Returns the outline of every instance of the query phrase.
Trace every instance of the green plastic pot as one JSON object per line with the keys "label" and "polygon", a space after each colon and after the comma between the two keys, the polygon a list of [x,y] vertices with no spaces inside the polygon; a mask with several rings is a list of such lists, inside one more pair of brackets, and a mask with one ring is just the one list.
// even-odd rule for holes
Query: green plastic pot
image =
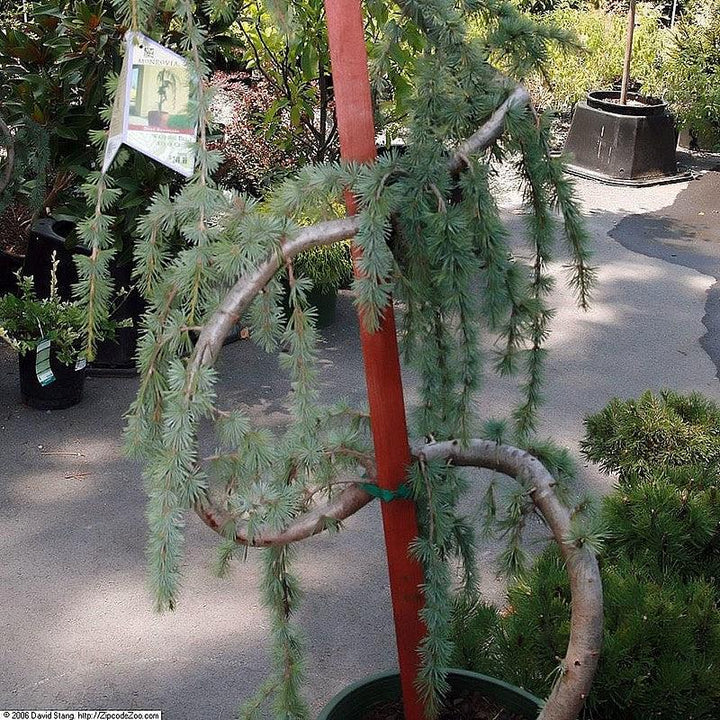
{"label": "green plastic pot", "polygon": [[[379,703],[396,701],[400,696],[401,692],[400,678],[398,672],[386,672],[367,678],[348,687],[336,695],[320,713],[317,720],[363,720],[369,710]],[[491,677],[463,670],[451,669],[447,677],[452,689],[456,691],[475,690],[494,700],[504,708],[529,720],[537,718],[541,708],[541,700],[523,690]]]}
{"label": "green plastic pot", "polygon": [[312,289],[308,294],[308,302],[310,306],[315,307],[317,314],[317,327],[322,328],[330,326],[334,323],[336,316],[337,296],[338,294],[336,289],[325,291]]}
{"label": "green plastic pot", "polygon": [[[320,290],[313,288],[307,293],[307,301],[309,306],[315,308],[316,312],[316,324],[318,328],[324,328],[333,324],[336,318],[336,314],[337,298],[338,294],[337,289],[333,288],[329,290]],[[290,316],[291,312],[288,295],[289,291],[289,287],[286,281],[282,281],[286,291],[282,301],[283,311],[286,319]]]}

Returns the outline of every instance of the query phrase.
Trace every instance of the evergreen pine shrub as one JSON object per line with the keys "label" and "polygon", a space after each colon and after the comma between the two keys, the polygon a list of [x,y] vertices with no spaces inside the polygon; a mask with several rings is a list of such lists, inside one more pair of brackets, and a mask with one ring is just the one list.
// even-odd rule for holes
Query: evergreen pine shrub
{"label": "evergreen pine shrub", "polygon": [[[582,449],[607,472],[618,473],[618,487],[602,504],[601,518],[608,531],[600,561],[605,603],[603,647],[595,681],[585,709],[584,720],[635,720],[649,718],[660,720],[710,720],[720,717],[720,589],[716,580],[720,575],[720,515],[718,465],[720,410],[713,402],[698,394],[684,396],[666,390],[658,396],[648,392],[636,400],[616,400],[586,421],[588,432]],[[490,672],[542,696],[562,669],[561,660],[568,639],[571,604],[570,589],[563,561],[554,548],[548,548],[538,559],[530,573],[513,583],[508,592],[508,610],[502,613],[486,605],[459,608],[454,619],[455,663],[474,671]]]}
{"label": "evergreen pine shrub", "polygon": [[[667,572],[674,572],[686,579],[704,577],[709,579],[720,578],[720,504],[716,485],[704,488],[692,485],[696,478],[703,475],[689,467],[680,471],[660,471],[656,477],[619,490],[606,499],[604,506],[604,517],[611,531],[605,551],[606,558],[625,558],[636,563],[658,577]],[[682,487],[676,480],[684,477],[688,478],[688,486]]]}
{"label": "evergreen pine shrub", "polygon": [[487,673],[539,694],[545,689],[552,686],[563,650],[562,642],[566,643],[569,635],[570,591],[564,576],[566,571],[560,558],[548,548],[537,560],[531,571],[522,580],[518,580],[508,589],[508,609],[501,613],[491,606],[481,604],[471,609],[459,608],[455,614],[453,640],[456,646],[452,664],[477,672]]}
{"label": "evergreen pine shrub", "polygon": [[617,473],[621,484],[630,485],[647,478],[662,469],[699,465],[716,474],[720,465],[720,410],[713,402],[697,393],[685,396],[664,389],[658,396],[648,391],[638,399],[622,400],[614,399],[600,412],[586,419],[586,438],[581,444],[582,452],[606,473]]}
{"label": "evergreen pine shrub", "polygon": [[[656,573],[639,562],[620,555],[604,560],[601,569],[605,601],[605,623],[602,651],[594,684],[585,708],[584,720],[637,720],[644,717],[660,720],[714,720],[720,716],[720,620],[717,584],[703,579],[686,580],[677,572]],[[564,564],[553,547],[544,552],[527,578],[514,584],[509,591],[509,609],[504,616],[484,604],[465,616],[458,612],[453,640],[457,643],[453,662],[470,670],[492,674],[541,696],[549,690],[561,669],[561,659],[569,637],[570,591]]]}

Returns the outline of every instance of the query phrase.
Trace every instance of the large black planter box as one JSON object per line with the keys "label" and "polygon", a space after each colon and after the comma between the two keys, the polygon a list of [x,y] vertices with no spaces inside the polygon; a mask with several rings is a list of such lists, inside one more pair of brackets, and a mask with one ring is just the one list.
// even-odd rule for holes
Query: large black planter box
{"label": "large black planter box", "polygon": [[616,92],[597,92],[589,94],[586,102],[580,102],[576,107],[564,150],[570,169],[578,174],[616,182],[620,184],[641,184],[645,181],[658,181],[677,178],[676,148],[677,138],[673,117],[667,111],[667,104],[661,101],[630,94],[628,100],[647,104],[629,104],[624,106],[610,101],[620,94]]}

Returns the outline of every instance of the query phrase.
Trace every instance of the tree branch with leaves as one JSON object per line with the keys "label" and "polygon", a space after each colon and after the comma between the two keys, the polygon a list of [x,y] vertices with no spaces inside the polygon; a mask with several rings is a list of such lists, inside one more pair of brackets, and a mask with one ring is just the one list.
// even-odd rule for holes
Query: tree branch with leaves
{"label": "tree branch with leaves", "polygon": [[[179,598],[185,514],[194,511],[222,537],[218,568],[225,572],[233,556],[251,546],[264,546],[263,598],[273,620],[273,675],[248,706],[247,718],[271,701],[277,717],[299,719],[310,716],[299,689],[303,676],[299,636],[292,617],[299,601],[289,544],[325,530],[333,530],[370,500],[375,474],[366,416],[341,406],[323,406],[318,386],[317,333],[307,298],[310,283],[292,264],[299,251],[351,238],[360,251],[353,290],[360,319],[371,333],[395,296],[402,305],[401,336],[404,358],[418,370],[420,399],[412,418],[413,435],[431,440],[417,445],[408,481],[422,529],[411,550],[425,570],[423,619],[433,636],[421,644],[420,688],[430,719],[440,710],[451,644],[446,642],[452,605],[452,566],[460,562],[462,594],[477,595],[473,526],[456,508],[469,482],[462,465],[494,469],[516,479],[518,492],[505,526],[510,527],[507,565],[516,570],[522,560],[519,546],[528,513],[540,512],[562,548],[573,590],[573,627],[563,672],[541,715],[544,720],[572,720],[581,710],[597,661],[602,620],[602,592],[593,550],[597,541],[557,498],[568,473],[566,455],[534,440],[552,310],[547,304],[554,281],[548,271],[561,232],[569,258],[569,282],[584,308],[594,279],[587,236],[560,161],[549,154],[546,123],[531,109],[527,92],[487,62],[496,50],[516,59],[510,68],[541,62],[543,42],[553,39],[545,30],[536,37],[510,7],[490,0],[465,3],[462,12],[449,0],[401,0],[399,32],[417,34],[407,46],[422,48],[413,60],[412,101],[408,105],[405,151],[388,153],[371,165],[327,163],[307,166],[261,202],[216,186],[211,176],[221,158],[206,146],[211,97],[203,51],[205,36],[189,0],[177,0],[174,19],[185,33],[184,47],[194,82],[194,105],[200,133],[196,173],[179,193],[158,192],[138,230],[136,276],[150,303],[137,356],[142,381],[128,417],[128,448],[143,460],[148,495],[150,575],[158,609],[175,609]],[[227,408],[217,390],[215,364],[226,335],[241,320],[261,348],[278,354],[292,384],[289,426],[272,431],[254,427],[241,408]],[[518,262],[498,208],[490,176],[502,164],[515,164],[528,215],[529,264]],[[492,370],[521,377],[522,401],[505,424],[486,424],[476,411],[475,397]],[[347,192],[355,197],[359,211],[355,217],[311,223],[307,218],[332,217]],[[497,15],[485,35],[469,38],[465,15]],[[110,179],[96,179],[96,216],[87,228],[100,230],[108,202],[99,191]],[[480,350],[482,337],[494,339],[498,354],[490,363]],[[281,312],[282,275],[289,282],[289,319]],[[176,232],[189,241],[179,253],[167,240]],[[208,422],[214,426],[214,447],[207,451],[204,431]],[[221,13],[223,2],[212,0],[207,11]]]}

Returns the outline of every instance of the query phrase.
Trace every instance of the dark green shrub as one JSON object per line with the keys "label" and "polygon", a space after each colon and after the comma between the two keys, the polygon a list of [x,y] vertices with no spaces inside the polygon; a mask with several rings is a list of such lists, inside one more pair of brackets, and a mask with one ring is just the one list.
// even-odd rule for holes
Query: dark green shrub
{"label": "dark green shrub", "polygon": [[[604,515],[610,534],[604,554],[608,561],[623,557],[646,569],[656,577],[673,572],[686,579],[702,577],[709,579],[720,578],[720,504],[716,485],[701,489],[691,485],[700,474],[689,470],[687,472],[661,473],[655,478],[615,492],[604,502]],[[677,481],[682,477],[689,477],[689,484],[683,488]],[[699,487],[704,483],[700,478]]]}
{"label": "dark green shrub", "polygon": [[499,642],[502,637],[502,619],[496,608],[484,603],[470,605],[462,603],[454,609],[452,634],[454,643],[452,666],[498,677],[508,677],[506,673],[499,666],[505,657],[499,650]]}
{"label": "dark green shrub", "polygon": [[[647,392],[639,400],[615,401],[586,421],[588,434],[582,445],[587,456],[619,476],[619,487],[603,501],[601,517],[607,528],[607,539],[600,558],[605,600],[605,622],[603,648],[596,677],[585,711],[585,720],[711,720],[720,717],[720,600],[720,511],[718,474],[720,411],[716,405],[698,394],[683,396],[667,391],[657,396]],[[508,590],[508,610],[501,614],[489,606],[463,608],[456,614],[454,637],[456,644],[455,662],[464,667],[493,674],[542,696],[551,689],[569,636],[570,596],[567,574],[556,547],[544,551],[527,577],[517,582]]]}
{"label": "dark green shrub", "polygon": [[614,399],[600,412],[586,419],[586,438],[580,445],[587,458],[599,464],[604,473],[618,473],[621,484],[634,484],[637,480],[650,477],[659,470],[688,466],[702,466],[709,472],[716,473],[720,464],[720,409],[711,401],[698,394],[683,396],[667,390],[655,395],[648,391],[638,399],[624,400]]}
{"label": "dark green shrub", "polygon": [[695,577],[720,578],[720,501],[720,407],[697,392],[686,396],[664,390],[659,396],[646,391],[638,400],[612,400],[601,412],[586,419],[587,436],[581,444],[586,456],[600,465],[604,471],[618,473],[619,489],[604,500],[604,517],[611,532],[604,554],[607,558],[622,556],[638,563],[656,574],[673,571],[688,579]]}
{"label": "dark green shrub", "polygon": [[104,81],[120,64],[119,40],[122,35],[109,8],[101,2],[78,2],[26,3],[27,19],[19,11],[8,26],[0,27],[0,113],[14,136],[15,152],[15,168],[12,182],[0,198],[0,210],[12,202],[20,202],[37,214],[49,206],[53,210],[69,201],[82,181],[82,168],[88,168],[97,155],[90,141],[90,132],[103,130],[104,124],[99,111],[108,100]]}
{"label": "dark green shrub", "polygon": [[[688,582],[672,571],[654,577],[643,565],[621,556],[603,561],[602,575],[605,598],[605,622],[603,648],[594,685],[585,710],[586,720],[637,720],[644,717],[662,720],[715,720],[720,714],[720,616],[716,584],[699,579]],[[550,691],[569,637],[570,593],[565,567],[556,549],[551,547],[540,557],[529,577],[509,590],[509,611],[503,616],[485,605],[458,616],[455,629],[456,653],[453,661],[465,668],[492,674],[543,697]]]}
{"label": "dark green shrub", "polygon": [[720,660],[720,615],[717,604],[718,594],[715,584],[700,580],[686,582],[671,572],[655,578],[649,577],[642,565],[622,560],[617,565],[610,565],[602,571],[605,594],[605,622],[604,643],[595,687],[589,700],[590,717],[608,720],[632,720],[643,717],[667,720],[695,720],[717,718],[720,711],[720,679],[717,671]]}
{"label": "dark green shrub", "polygon": [[515,582],[508,590],[508,608],[501,613],[491,606],[480,604],[472,608],[461,608],[455,614],[453,637],[455,648],[453,662],[463,668],[495,676],[545,697],[551,686],[560,660],[564,655],[569,636],[570,596],[567,574],[555,548],[549,548],[537,560],[531,571],[524,580]]}

